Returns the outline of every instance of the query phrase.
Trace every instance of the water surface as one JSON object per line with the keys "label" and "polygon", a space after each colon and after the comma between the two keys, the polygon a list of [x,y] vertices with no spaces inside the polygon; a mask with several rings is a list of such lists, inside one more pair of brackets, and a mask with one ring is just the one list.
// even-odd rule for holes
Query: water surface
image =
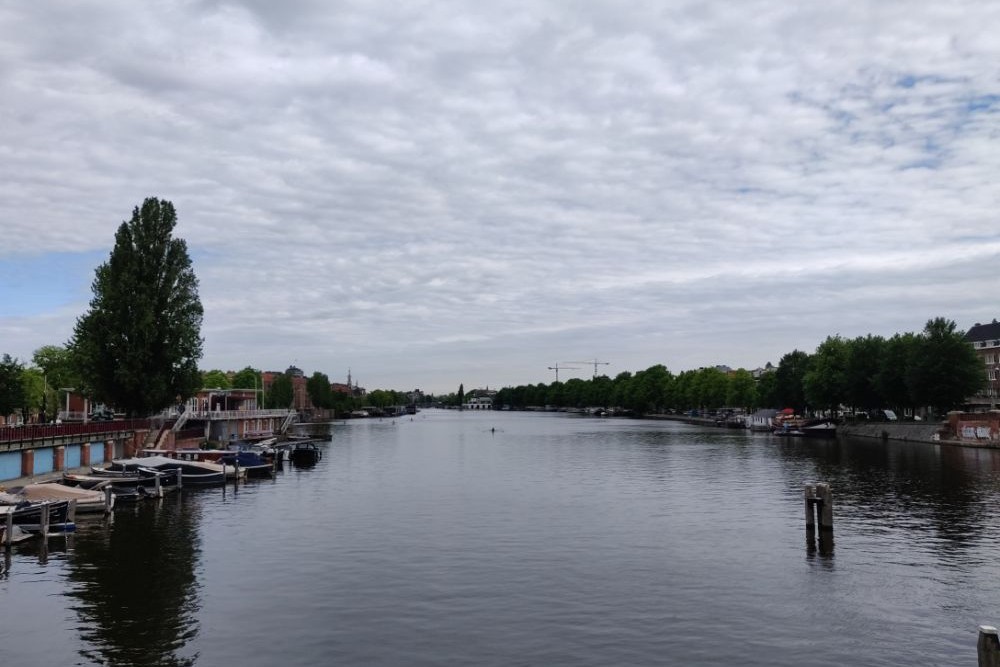
{"label": "water surface", "polygon": [[[15,548],[0,586],[4,615],[0,636],[6,663],[23,665],[508,665],[940,665],[975,664],[976,627],[1000,622],[999,529],[994,513],[1000,493],[1000,452],[876,441],[803,441],[667,422],[576,417],[560,414],[424,411],[411,418],[335,423],[322,460],[313,468],[286,466],[276,479],[223,489],[195,490],[82,524],[75,537]],[[835,490],[835,541],[808,541],[804,530],[802,483],[827,480]]]}

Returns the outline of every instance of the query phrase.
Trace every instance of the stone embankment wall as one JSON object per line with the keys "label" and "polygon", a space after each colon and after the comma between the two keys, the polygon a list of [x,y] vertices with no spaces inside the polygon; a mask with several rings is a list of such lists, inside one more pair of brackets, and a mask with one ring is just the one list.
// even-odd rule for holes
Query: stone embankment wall
{"label": "stone embankment wall", "polygon": [[975,447],[1000,448],[1000,411],[994,410],[986,413],[971,413],[949,412],[947,422],[886,422],[847,424],[838,427],[838,435],[850,437],[861,437],[922,442],[930,442]]}
{"label": "stone embankment wall", "polygon": [[855,424],[845,424],[838,426],[838,436],[871,438],[923,442],[938,442],[947,440],[947,425],[942,423],[926,422],[870,422]]}

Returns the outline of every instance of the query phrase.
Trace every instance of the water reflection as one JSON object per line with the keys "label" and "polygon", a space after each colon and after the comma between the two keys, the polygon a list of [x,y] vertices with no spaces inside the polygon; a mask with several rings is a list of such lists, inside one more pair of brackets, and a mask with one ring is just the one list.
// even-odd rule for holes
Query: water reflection
{"label": "water reflection", "polygon": [[995,537],[990,508],[997,494],[1000,465],[1000,452],[917,443],[843,439],[819,442],[809,440],[775,439],[775,445],[786,463],[783,469],[791,487],[809,479],[829,482],[834,490],[836,523],[850,522],[853,530],[901,530],[906,532],[914,546],[934,556],[942,566],[965,561],[973,551]]}
{"label": "water reflection", "polygon": [[195,568],[199,555],[199,539],[190,503],[181,504],[179,495],[165,501],[140,503],[134,510],[121,508],[105,526],[88,526],[78,532],[74,544],[75,557],[69,561],[68,578],[72,584],[66,594],[75,599],[71,607],[78,615],[80,636],[86,647],[79,652],[86,659],[105,665],[165,665],[188,666],[195,664],[198,654],[182,656],[182,649],[198,632],[197,613],[199,605]]}
{"label": "water reflection", "polygon": [[830,569],[833,567],[834,545],[834,535],[832,530],[818,530],[813,526],[807,526],[806,533],[806,553],[808,562],[816,562]]}

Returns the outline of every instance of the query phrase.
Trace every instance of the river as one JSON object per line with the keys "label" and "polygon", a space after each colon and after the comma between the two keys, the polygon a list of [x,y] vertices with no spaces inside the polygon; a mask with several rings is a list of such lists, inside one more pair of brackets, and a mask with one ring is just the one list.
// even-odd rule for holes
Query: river
{"label": "river", "polygon": [[[14,547],[0,579],[0,645],[6,663],[20,665],[477,665],[975,665],[977,625],[1000,623],[1000,526],[995,515],[1000,493],[1000,451],[872,441],[808,441],[669,422],[581,417],[561,414],[429,411],[396,420],[360,420],[334,424],[321,461],[312,469],[286,465],[276,478],[224,489],[194,490],[116,511],[110,520],[82,519],[75,536]],[[830,482],[835,498],[834,542],[806,540],[801,486],[807,479]]]}

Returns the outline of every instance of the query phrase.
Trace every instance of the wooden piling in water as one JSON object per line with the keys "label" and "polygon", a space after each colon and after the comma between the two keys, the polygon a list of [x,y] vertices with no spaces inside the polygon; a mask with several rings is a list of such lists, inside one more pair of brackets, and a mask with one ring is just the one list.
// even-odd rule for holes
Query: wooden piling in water
{"label": "wooden piling in water", "polygon": [[817,484],[805,483],[804,488],[804,498],[806,525],[808,531],[814,530],[818,522],[820,530],[833,531],[833,508],[832,493],[829,483],[815,483]]}
{"label": "wooden piling in water", "polygon": [[183,486],[182,477],[183,479],[182,470],[179,466],[176,470],[176,484],[178,492]]}
{"label": "wooden piling in water", "polygon": [[815,525],[814,504],[816,499],[815,486],[807,482],[804,486],[805,521],[807,530],[815,530]]}
{"label": "wooden piling in water", "polygon": [[105,514],[110,513],[114,506],[114,495],[112,486],[109,484],[104,487],[105,503]]}
{"label": "wooden piling in water", "polygon": [[159,498],[163,498],[163,490],[161,484],[161,474],[158,472],[154,478],[154,497]]}
{"label": "wooden piling in water", "polygon": [[13,521],[14,517],[13,512],[9,511],[6,516],[5,535],[4,539],[5,545],[9,550],[13,542],[13,533],[14,525]]}
{"label": "wooden piling in water", "polygon": [[1000,667],[1000,637],[995,626],[979,626],[979,632],[977,648],[979,667]]}
{"label": "wooden piling in water", "polygon": [[47,538],[49,530],[50,518],[50,510],[48,502],[43,502],[40,509],[40,532],[43,539]]}

